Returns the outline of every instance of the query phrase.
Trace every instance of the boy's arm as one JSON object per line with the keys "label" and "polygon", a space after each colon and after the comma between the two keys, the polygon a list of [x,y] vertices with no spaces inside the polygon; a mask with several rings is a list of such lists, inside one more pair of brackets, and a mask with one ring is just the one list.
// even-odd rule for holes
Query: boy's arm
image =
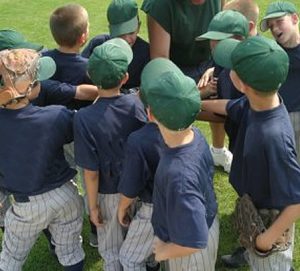
{"label": "boy's arm", "polygon": [[76,90],[75,99],[80,100],[90,101],[94,101],[98,95],[98,89],[96,86],[88,84],[81,84],[76,87]]}
{"label": "boy's arm", "polygon": [[202,102],[201,109],[204,111],[212,112],[218,114],[223,115],[227,115],[226,107],[229,101],[230,100],[222,99],[217,99],[215,100],[203,100]]}
{"label": "boy's arm", "polygon": [[211,112],[204,111],[200,111],[197,116],[196,119],[201,121],[205,121],[219,123],[224,123],[225,121],[225,117],[220,115],[217,115]]}
{"label": "boy's arm", "polygon": [[272,249],[272,246],[276,241],[287,229],[291,227],[291,226],[296,220],[300,218],[300,204],[293,204],[295,205],[290,205],[285,208],[281,213],[279,216],[267,230],[263,233],[257,236],[256,241],[256,248],[261,251],[268,251]]}
{"label": "boy's arm", "polygon": [[84,178],[85,182],[88,201],[90,219],[96,227],[99,227],[103,225],[103,222],[99,205],[98,204],[98,196],[99,176],[99,172],[97,171],[93,171],[85,169],[84,170]]}
{"label": "boy's arm", "polygon": [[160,238],[155,237],[154,244],[154,248],[155,260],[158,261],[163,261],[165,260],[174,258],[187,256],[196,252],[200,250],[197,248],[183,247],[185,246],[178,245],[174,243],[166,243],[159,239]]}
{"label": "boy's arm", "polygon": [[135,199],[133,198],[129,198],[122,194],[120,194],[120,199],[118,207],[118,220],[121,225],[125,227],[128,227],[130,222],[130,218],[129,211],[131,205]]}

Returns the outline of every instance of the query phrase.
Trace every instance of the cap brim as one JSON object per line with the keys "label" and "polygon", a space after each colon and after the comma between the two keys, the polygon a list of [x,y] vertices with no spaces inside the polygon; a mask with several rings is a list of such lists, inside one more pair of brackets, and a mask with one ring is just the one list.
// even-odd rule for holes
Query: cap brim
{"label": "cap brim", "polygon": [[135,16],[135,17],[128,21],[118,24],[113,25],[109,25],[110,34],[112,38],[121,36],[122,35],[134,32],[138,29],[138,26],[139,24],[137,16]]}
{"label": "cap brim", "polygon": [[276,13],[272,13],[266,16],[261,20],[260,25],[260,30],[263,32],[267,31],[269,28],[267,24],[267,21],[268,19],[277,18],[284,16],[289,13],[287,12],[274,12]]}
{"label": "cap brim", "polygon": [[130,46],[124,39],[120,38],[114,38],[104,42],[107,44],[111,44],[121,48],[124,53],[126,54],[128,62],[128,64],[130,64],[133,58],[133,54],[132,50]]}
{"label": "cap brim", "polygon": [[42,57],[37,61],[39,61],[37,74],[37,78],[36,78],[38,81],[42,81],[51,78],[54,74],[56,70],[56,65],[53,59],[50,57],[44,56],[46,57]]}
{"label": "cap brim", "polygon": [[32,49],[38,52],[39,50],[40,52],[43,48],[43,46],[41,45],[31,43],[27,42],[22,42],[24,43],[15,44],[17,45],[13,46],[10,48],[8,49]]}
{"label": "cap brim", "polygon": [[215,48],[212,53],[214,61],[220,66],[230,69],[232,68],[232,64],[231,57],[232,53],[236,47],[240,42],[240,41],[233,39],[226,39],[221,41],[220,41]]}
{"label": "cap brim", "polygon": [[213,40],[223,40],[231,37],[235,34],[221,32],[215,31],[209,31],[204,34],[195,38],[196,41]]}

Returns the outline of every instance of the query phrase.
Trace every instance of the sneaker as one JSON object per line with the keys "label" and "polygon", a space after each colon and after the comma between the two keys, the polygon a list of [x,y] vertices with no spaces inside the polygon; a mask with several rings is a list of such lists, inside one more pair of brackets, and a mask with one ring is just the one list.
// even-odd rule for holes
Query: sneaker
{"label": "sneaker", "polygon": [[146,265],[146,271],[159,271],[160,269],[160,264],[158,263],[154,266]]}
{"label": "sneaker", "polygon": [[222,166],[225,172],[229,173],[230,171],[232,160],[233,157],[231,152],[225,147],[224,146],[222,150],[217,150],[217,152],[213,146],[210,146],[210,150],[213,158],[214,164],[216,166]]}
{"label": "sneaker", "polygon": [[242,247],[238,247],[231,255],[225,255],[221,256],[221,260],[227,268],[239,268],[248,264],[245,255],[246,249]]}
{"label": "sneaker", "polygon": [[97,234],[91,233],[90,232],[89,239],[89,245],[94,248],[97,248],[98,246],[98,241]]}

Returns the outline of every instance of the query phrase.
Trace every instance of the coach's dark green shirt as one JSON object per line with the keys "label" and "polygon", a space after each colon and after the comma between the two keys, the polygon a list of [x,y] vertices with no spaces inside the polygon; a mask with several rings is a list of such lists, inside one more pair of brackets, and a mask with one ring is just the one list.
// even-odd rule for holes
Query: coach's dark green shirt
{"label": "coach's dark green shirt", "polygon": [[203,61],[208,60],[210,54],[209,41],[195,41],[196,37],[206,32],[209,24],[214,15],[220,11],[220,0],[208,0],[202,5],[193,5],[190,0],[144,0],[142,7],[142,10],[156,20],[171,36],[170,55],[170,59],[176,64],[180,66],[190,66],[197,65]]}

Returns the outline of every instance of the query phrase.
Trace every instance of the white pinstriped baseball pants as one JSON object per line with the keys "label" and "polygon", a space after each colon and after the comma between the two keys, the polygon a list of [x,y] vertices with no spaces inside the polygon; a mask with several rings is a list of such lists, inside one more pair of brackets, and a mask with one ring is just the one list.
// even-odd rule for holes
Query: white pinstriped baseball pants
{"label": "white pinstriped baseball pants", "polygon": [[217,257],[218,246],[219,242],[219,221],[217,215],[212,225],[209,230],[209,234],[207,246],[206,248],[188,256],[177,258],[171,259],[166,262],[166,267],[168,271],[214,271]]}
{"label": "white pinstriped baseball pants", "polygon": [[0,192],[0,227],[4,227],[4,223],[5,215],[7,211],[10,206],[11,205],[9,196],[5,194],[1,191]]}
{"label": "white pinstriped baseball pants", "polygon": [[154,231],[151,223],[151,219],[153,210],[153,204],[149,203],[143,203],[139,209],[131,222],[127,233],[126,238],[121,248],[120,253],[120,261],[125,271],[146,271],[146,262],[148,258],[152,253],[153,249]]}
{"label": "white pinstriped baseball pants", "polygon": [[121,226],[118,221],[117,216],[117,212],[120,194],[116,194],[98,194],[98,199],[102,217],[104,221],[104,225],[97,228],[98,244],[98,250],[100,254],[104,261],[104,271],[123,271],[121,264],[119,260],[119,252],[124,239],[124,232]]}
{"label": "white pinstriped baseball pants", "polygon": [[60,263],[64,266],[71,266],[83,260],[85,255],[81,245],[80,238],[83,220],[83,204],[82,199],[79,195],[76,187],[72,182],[68,182],[60,187],[39,195],[29,197],[30,202],[14,202],[7,212],[5,218],[5,231],[2,243],[2,251],[0,255],[0,269],[7,271],[21,271],[24,263],[31,249],[42,230],[48,227],[51,234],[56,254]]}
{"label": "white pinstriped baseball pants", "polygon": [[257,256],[254,252],[247,250],[247,258],[250,266],[250,270],[255,271],[290,271],[292,266],[293,256],[294,239],[295,225],[293,225],[291,235],[292,243],[288,250],[281,252],[274,253],[267,257],[261,257]]}

